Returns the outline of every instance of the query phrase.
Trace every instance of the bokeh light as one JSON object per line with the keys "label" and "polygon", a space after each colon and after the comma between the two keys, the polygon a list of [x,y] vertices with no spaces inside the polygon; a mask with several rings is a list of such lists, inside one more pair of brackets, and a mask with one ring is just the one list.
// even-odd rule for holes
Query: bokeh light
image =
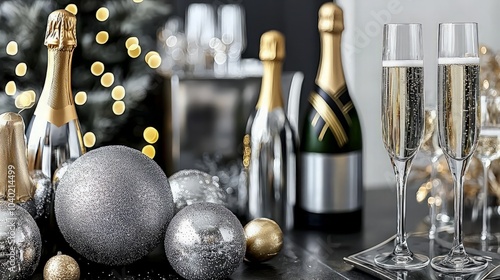
{"label": "bokeh light", "polygon": [[119,86],[114,87],[111,93],[112,98],[117,101],[122,100],[125,96],[125,88],[123,86],[119,85]]}
{"label": "bokeh light", "polygon": [[79,91],[75,96],[75,104],[80,105],[84,105],[86,103],[87,99],[87,93],[83,91]]}
{"label": "bokeh light", "polygon": [[142,152],[144,154],[150,158],[152,159],[154,158],[156,153],[155,148],[151,145],[147,145],[143,147]]}
{"label": "bokeh light", "polygon": [[143,136],[146,142],[150,143],[148,144],[153,144],[157,142],[159,138],[159,133],[156,128],[152,127],[148,127],[144,130],[143,135]]}

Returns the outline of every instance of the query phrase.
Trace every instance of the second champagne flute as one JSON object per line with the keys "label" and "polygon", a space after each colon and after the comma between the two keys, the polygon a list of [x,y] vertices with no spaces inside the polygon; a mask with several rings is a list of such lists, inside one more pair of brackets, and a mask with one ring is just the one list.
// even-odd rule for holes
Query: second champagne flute
{"label": "second champagne flute", "polygon": [[429,264],[429,258],[423,255],[415,254],[410,251],[407,241],[406,224],[406,184],[412,161],[418,150],[423,138],[424,122],[423,58],[422,35],[422,28],[420,24],[385,24],[384,29],[383,72],[382,107],[382,131],[384,145],[389,154],[394,170],[397,181],[397,211],[398,215],[397,232],[393,251],[377,255],[374,260],[377,265],[388,269],[405,270],[421,269]]}
{"label": "second champagne flute", "polygon": [[487,267],[488,263],[484,258],[473,258],[466,253],[463,243],[463,229],[462,225],[463,209],[463,181],[466,168],[477,145],[480,127],[479,118],[479,65],[477,27],[477,23],[443,23],[439,25],[438,48],[438,123],[440,144],[448,162],[454,183],[454,239],[450,252],[446,255],[433,258],[431,265],[435,270],[445,273],[473,273],[481,271]]}

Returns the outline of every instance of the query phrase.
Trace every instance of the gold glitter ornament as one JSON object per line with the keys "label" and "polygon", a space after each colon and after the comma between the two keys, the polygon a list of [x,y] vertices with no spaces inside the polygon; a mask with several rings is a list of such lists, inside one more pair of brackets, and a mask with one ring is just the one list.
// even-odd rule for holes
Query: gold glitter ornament
{"label": "gold glitter ornament", "polygon": [[43,275],[44,280],[76,280],[80,279],[80,269],[78,264],[75,259],[70,256],[58,253],[58,255],[51,257],[47,262],[44,268]]}
{"label": "gold glitter ornament", "polygon": [[244,228],[246,239],[246,245],[247,247],[245,257],[245,261],[256,262],[263,262],[271,259],[277,255],[281,251],[283,244],[283,233],[278,224],[273,220],[265,218],[258,218],[249,222]]}

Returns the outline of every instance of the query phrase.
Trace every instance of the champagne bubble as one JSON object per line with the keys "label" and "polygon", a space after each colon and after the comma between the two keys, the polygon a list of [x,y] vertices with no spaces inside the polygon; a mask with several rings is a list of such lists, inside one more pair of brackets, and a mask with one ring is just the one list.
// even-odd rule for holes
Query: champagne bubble
{"label": "champagne bubble", "polygon": [[106,87],[110,87],[114,82],[114,77],[113,73],[107,72],[101,78],[101,82],[102,86]]}
{"label": "champagne bubble", "polygon": [[78,9],[76,5],[74,4],[68,4],[65,9],[67,11],[75,15],[78,13]]}
{"label": "champagne bubble", "polygon": [[119,86],[114,87],[111,94],[112,98],[117,101],[122,100],[125,96],[125,88],[123,86],[119,85]]}
{"label": "champagne bubble", "polygon": [[150,143],[148,144],[152,144],[156,143],[159,137],[159,134],[157,130],[153,127],[148,127],[144,130],[143,135],[143,136],[146,142]]}
{"label": "champagne bubble", "polygon": [[152,159],[154,158],[156,153],[155,148],[151,145],[147,145],[143,147],[142,152],[144,154],[150,158]]}
{"label": "champagne bubble", "polygon": [[112,107],[113,113],[116,115],[122,115],[124,112],[126,107],[124,102],[122,101],[115,101]]}
{"label": "champagne bubble", "polygon": [[17,90],[17,89],[16,85],[14,81],[9,81],[6,85],[5,87],[5,91],[7,95],[11,96],[15,94]]}
{"label": "champagne bubble", "polygon": [[153,54],[148,60],[148,64],[151,68],[155,69],[159,67],[161,65],[161,61],[162,61],[160,56],[156,54]]}
{"label": "champagne bubble", "polygon": [[139,45],[139,41],[137,37],[130,37],[126,40],[125,45],[128,50],[132,45],[137,44],[135,45]]}
{"label": "champagne bubble", "polygon": [[13,56],[17,54],[18,52],[18,46],[17,42],[13,41],[11,41],[7,44],[6,49],[6,53],[9,55]]}
{"label": "champagne bubble", "polygon": [[27,67],[26,63],[22,62],[23,63],[20,63],[16,66],[15,71],[16,75],[20,77],[25,76],[27,71]]}
{"label": "champagne bubble", "polygon": [[96,18],[97,20],[102,22],[107,20],[109,17],[109,11],[106,7],[102,7],[98,9],[96,13]]}
{"label": "champagne bubble", "polygon": [[90,148],[91,148],[95,145],[96,139],[96,138],[95,134],[91,132],[87,132],[83,137],[83,140],[85,147]]}
{"label": "champagne bubble", "polygon": [[87,93],[83,91],[79,91],[75,96],[75,104],[80,105],[84,105],[86,103],[87,99]]}
{"label": "champagne bubble", "polygon": [[104,31],[99,31],[101,32],[97,33],[96,38],[96,42],[99,44],[104,44],[108,41],[109,37],[109,36],[108,32]]}
{"label": "champagne bubble", "polygon": [[141,47],[137,44],[132,44],[128,50],[128,55],[132,58],[136,58],[140,56],[141,52]]}
{"label": "champagne bubble", "polygon": [[96,76],[100,76],[104,72],[105,68],[104,64],[98,60],[91,65],[91,73]]}

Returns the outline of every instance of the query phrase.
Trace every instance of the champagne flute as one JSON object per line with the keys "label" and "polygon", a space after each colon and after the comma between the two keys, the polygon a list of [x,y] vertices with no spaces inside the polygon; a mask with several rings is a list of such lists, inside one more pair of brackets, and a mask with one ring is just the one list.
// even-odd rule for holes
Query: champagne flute
{"label": "champagne flute", "polygon": [[382,107],[382,127],[383,141],[391,160],[397,181],[397,202],[398,212],[397,232],[393,251],[377,255],[374,260],[377,265],[387,269],[404,270],[412,270],[424,268],[429,262],[429,257],[412,253],[408,246],[406,228],[406,184],[412,161],[417,152],[422,141],[424,126],[423,58],[422,41],[422,29],[420,24],[385,24],[384,29],[383,72]]}
{"label": "champagne flute", "polygon": [[479,135],[478,144],[475,155],[482,163],[483,167],[483,177],[482,194],[483,198],[482,213],[482,230],[478,239],[475,235],[471,238],[473,241],[477,240],[483,242],[487,242],[488,245],[497,246],[499,241],[490,232],[490,228],[488,216],[488,175],[490,170],[490,166],[492,161],[500,158],[500,97],[496,96],[489,96],[485,95],[481,97],[481,122],[480,120],[481,130]]}
{"label": "champagne flute", "polygon": [[474,273],[484,270],[488,264],[484,258],[475,258],[468,255],[463,244],[463,229],[462,225],[463,211],[463,179],[466,168],[476,147],[480,129],[478,104],[479,100],[479,65],[477,27],[477,23],[441,23],[439,27],[438,46],[438,124],[440,145],[446,157],[454,182],[454,238],[450,252],[446,255],[434,257],[431,262],[433,269],[443,273]]}

